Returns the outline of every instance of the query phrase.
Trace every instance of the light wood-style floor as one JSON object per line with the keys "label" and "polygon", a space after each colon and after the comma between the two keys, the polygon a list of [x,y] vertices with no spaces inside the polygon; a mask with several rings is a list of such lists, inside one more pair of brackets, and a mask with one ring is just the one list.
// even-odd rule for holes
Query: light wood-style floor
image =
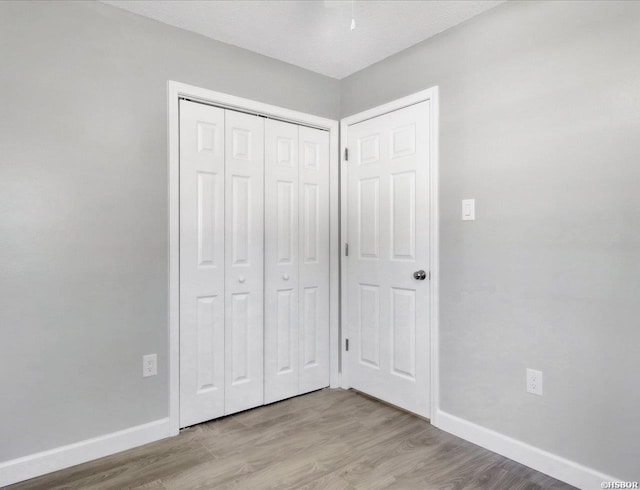
{"label": "light wood-style floor", "polygon": [[326,389],[185,429],[177,436],[11,486],[11,490],[24,489],[210,489],[352,489],[491,489],[502,490],[571,489],[568,485],[437,429],[419,418],[351,391]]}

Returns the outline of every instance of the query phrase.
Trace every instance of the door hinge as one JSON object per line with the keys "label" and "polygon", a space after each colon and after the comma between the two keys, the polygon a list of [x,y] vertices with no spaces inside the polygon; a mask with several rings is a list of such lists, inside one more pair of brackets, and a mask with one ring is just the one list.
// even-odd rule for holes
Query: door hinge
{"label": "door hinge", "polygon": [[345,245],[345,256],[348,256],[349,254],[349,247],[348,243],[346,244]]}
{"label": "door hinge", "polygon": [[346,351],[349,351],[349,339],[345,339],[345,345]]}
{"label": "door hinge", "polygon": [[428,279],[430,282],[431,278],[431,271],[429,271],[428,274]]}
{"label": "door hinge", "polygon": [[348,161],[348,148],[345,148],[344,157],[345,161]]}

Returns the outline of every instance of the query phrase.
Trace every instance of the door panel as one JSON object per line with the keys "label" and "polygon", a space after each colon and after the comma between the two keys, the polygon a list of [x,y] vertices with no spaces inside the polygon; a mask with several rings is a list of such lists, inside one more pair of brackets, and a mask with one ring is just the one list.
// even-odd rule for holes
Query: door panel
{"label": "door panel", "polygon": [[359,284],[360,293],[359,297],[358,336],[360,340],[358,349],[360,363],[369,365],[378,369],[380,365],[380,301],[379,286],[363,284]]}
{"label": "door panel", "polygon": [[265,403],[269,403],[299,394],[299,378],[298,265],[298,126],[274,120],[265,120],[265,214],[266,218],[265,237]]}
{"label": "door panel", "polygon": [[379,232],[380,218],[380,178],[378,177],[359,179],[359,203],[358,219],[359,223],[359,241],[360,258],[366,258],[377,259],[379,256],[379,241],[380,236]]}
{"label": "door panel", "polygon": [[415,298],[416,294],[415,290],[409,290],[398,288],[391,288],[392,299],[391,302],[391,329],[392,333],[391,338],[391,372],[397,375],[406,377],[411,379],[415,379],[415,359],[416,355],[415,342]]}
{"label": "door panel", "polygon": [[323,361],[319,359],[318,344],[319,327],[318,322],[318,287],[304,287],[302,294],[302,325],[305,330],[301,333],[302,339],[301,345],[303,354],[302,365],[303,369],[311,368]]}
{"label": "door panel", "polygon": [[292,333],[295,333],[292,324],[296,316],[291,313],[295,309],[294,296],[295,298],[294,289],[281,289],[277,291],[276,322],[276,336],[277,342],[276,351],[276,374],[289,373],[294,370],[294,363],[292,362],[295,355],[295,344],[292,340]]}
{"label": "door panel", "polygon": [[187,101],[180,101],[180,401],[180,427],[188,426],[224,415],[224,188],[224,110]]}
{"label": "door panel", "polygon": [[263,243],[264,133],[263,118],[225,109],[225,146],[227,150],[225,160],[225,212],[227,225],[225,229],[226,264],[225,285],[225,387],[225,415],[263,404]]}
{"label": "door panel", "polygon": [[329,135],[327,131],[299,126],[299,188],[302,195],[298,201],[300,238],[299,243],[299,286],[300,296],[299,321],[299,350],[301,354],[298,361],[300,366],[299,393],[303,393],[329,386],[329,259]]}
{"label": "door panel", "polygon": [[415,172],[410,172],[395,174],[391,175],[391,241],[392,258],[398,260],[415,260],[415,215],[416,211],[415,196]]}
{"label": "door panel", "polygon": [[415,280],[412,273],[422,269],[429,272],[429,101],[418,104],[349,126],[347,145],[351,153],[348,165],[348,246],[355,252],[347,258],[347,329],[350,347],[346,358],[349,384],[355,388],[423,416],[429,416],[429,280]]}

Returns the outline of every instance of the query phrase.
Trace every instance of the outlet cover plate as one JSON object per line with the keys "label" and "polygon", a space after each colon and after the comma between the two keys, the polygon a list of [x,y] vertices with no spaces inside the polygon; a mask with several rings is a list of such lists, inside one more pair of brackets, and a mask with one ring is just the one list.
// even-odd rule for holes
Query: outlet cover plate
{"label": "outlet cover plate", "polygon": [[527,392],[536,395],[542,396],[543,392],[543,373],[540,371],[532,369],[526,369],[527,378],[527,382],[526,387]]}
{"label": "outlet cover plate", "polygon": [[143,355],[143,377],[153,376],[157,375],[157,354]]}

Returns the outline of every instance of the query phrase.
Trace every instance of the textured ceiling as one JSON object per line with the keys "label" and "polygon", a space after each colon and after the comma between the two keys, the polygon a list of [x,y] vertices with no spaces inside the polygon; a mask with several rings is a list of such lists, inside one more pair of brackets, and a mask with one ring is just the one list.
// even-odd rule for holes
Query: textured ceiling
{"label": "textured ceiling", "polygon": [[[352,2],[348,0],[176,0],[101,0],[105,3],[181,28],[188,30],[332,77],[340,79],[464,21],[503,2],[504,0],[358,0]],[[355,30],[350,30],[352,7],[356,24]]]}

